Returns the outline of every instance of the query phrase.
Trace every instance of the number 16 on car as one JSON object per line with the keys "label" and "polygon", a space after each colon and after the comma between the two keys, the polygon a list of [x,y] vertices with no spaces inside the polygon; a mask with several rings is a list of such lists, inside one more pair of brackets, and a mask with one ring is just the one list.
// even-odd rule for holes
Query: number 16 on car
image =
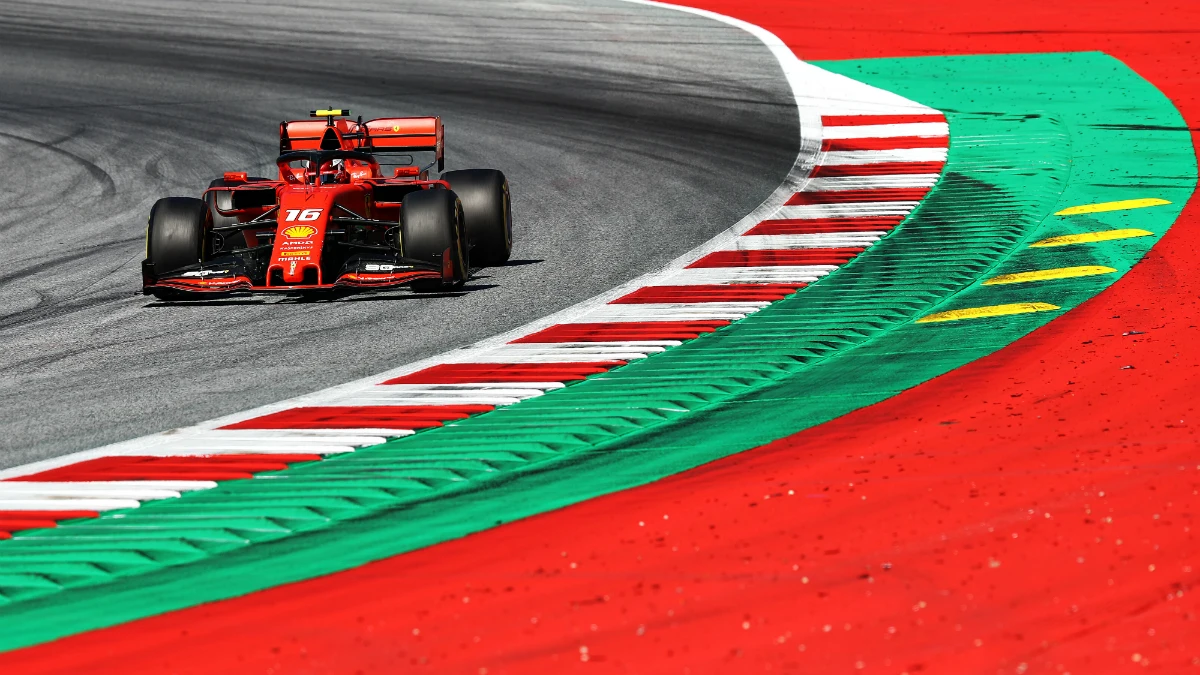
{"label": "number 16 on car", "polygon": [[313,221],[318,220],[323,210],[320,208],[310,208],[308,209],[290,209],[286,210],[285,222],[304,221]]}

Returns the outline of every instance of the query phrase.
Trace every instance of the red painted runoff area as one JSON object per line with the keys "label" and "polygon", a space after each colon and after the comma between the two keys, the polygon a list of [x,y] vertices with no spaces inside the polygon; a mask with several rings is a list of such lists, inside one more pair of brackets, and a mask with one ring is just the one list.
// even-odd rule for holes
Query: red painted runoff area
{"label": "red painted runoff area", "polygon": [[1194,228],[1176,227],[1149,259],[1101,297],[1012,347],[893,399],[780,442],[653,484],[344,573],[74,637],[9,655],[6,672],[386,672],[399,666],[455,673],[578,672],[796,672],[875,672],[1125,672],[1147,662],[1159,672],[1186,672],[1197,653],[1196,492],[1200,485],[1193,413],[1197,354],[1179,348],[1200,323],[1200,279],[1184,273],[1200,237]]}
{"label": "red painted runoff area", "polygon": [[[1194,201],[1145,260],[1103,293],[1010,347],[891,399],[787,439],[651,484],[354,570],[73,637],[6,655],[5,672],[542,673],[586,672],[799,673],[1185,673],[1200,668],[1200,558],[1196,532],[1200,485],[1195,416],[1199,377],[1200,213]],[[1193,129],[1200,128],[1200,71],[1195,66],[1200,5],[1190,2],[1054,2],[1019,0],[997,5],[939,1],[798,3],[703,0],[693,4],[765,26],[807,59],[1101,49],[1118,57],[1170,97]]]}

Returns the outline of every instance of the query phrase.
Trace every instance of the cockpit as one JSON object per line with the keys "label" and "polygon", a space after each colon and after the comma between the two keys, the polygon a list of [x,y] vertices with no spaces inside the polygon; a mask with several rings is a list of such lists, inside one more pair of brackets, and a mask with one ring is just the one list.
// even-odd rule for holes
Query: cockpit
{"label": "cockpit", "polygon": [[363,179],[381,177],[379,161],[367,153],[341,150],[331,151],[297,151],[281,154],[277,160],[281,180],[292,184],[319,185],[343,184]]}

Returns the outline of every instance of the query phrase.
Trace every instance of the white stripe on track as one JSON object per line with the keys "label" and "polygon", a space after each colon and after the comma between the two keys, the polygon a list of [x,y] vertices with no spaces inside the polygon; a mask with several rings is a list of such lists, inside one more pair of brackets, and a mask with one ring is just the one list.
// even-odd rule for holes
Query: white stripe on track
{"label": "white stripe on track", "polygon": [[859,165],[894,162],[945,162],[949,151],[945,148],[910,148],[912,149],[835,151],[826,152],[822,155],[821,164],[826,166]]}
{"label": "white stripe on track", "polygon": [[890,188],[932,188],[940,178],[939,174],[932,173],[928,174],[908,174],[868,176],[825,177],[811,178],[805,186],[803,192],[822,192]]}
{"label": "white stripe on track", "polygon": [[[530,397],[539,395],[547,391],[566,387],[566,382],[550,381],[531,383],[522,383],[506,382],[502,380],[492,381],[487,381],[485,375],[479,375],[479,381],[468,383],[460,383],[465,388],[458,392],[464,395],[473,394],[482,391],[494,391],[499,389],[508,388],[515,384],[533,384],[538,386],[528,388],[532,393]],[[444,390],[443,394],[447,396],[458,395],[454,390]],[[431,413],[430,417],[435,418],[439,415],[435,413]],[[371,389],[366,393],[371,393]],[[452,419],[448,421],[456,421]]]}
{"label": "white stripe on track", "polygon": [[492,385],[453,388],[447,385],[379,385],[335,400],[335,405],[467,405],[474,404],[500,406],[508,405],[544,394],[542,389],[511,387],[508,382]]}
{"label": "white stripe on track", "polygon": [[0,511],[76,511],[80,510],[101,512],[113,510],[140,507],[139,500],[128,499],[95,498],[63,499],[25,498],[0,499]]}
{"label": "white stripe on track", "polygon": [[[301,431],[307,434],[322,435],[330,438],[330,442],[336,442],[341,447],[335,452],[329,452],[324,450],[317,452],[307,447],[293,451],[299,454],[334,454],[350,452],[357,448],[381,444],[392,438],[410,435],[415,432],[410,429],[367,427],[349,427],[345,428],[315,429],[293,429],[277,430],[273,429],[253,430],[214,430],[208,433],[221,435],[251,431],[256,431],[264,434],[273,431],[282,431],[296,434]],[[318,403],[312,407],[322,407]]]}
{"label": "white stripe on track", "polygon": [[724,267],[720,268],[700,268],[686,269],[669,278],[669,284],[676,285],[794,283],[812,283],[836,269],[837,265],[809,265],[803,266]]}
{"label": "white stripe on track", "polygon": [[337,405],[380,406],[451,405],[478,405],[507,406],[535,396],[542,395],[542,391],[536,391],[531,395],[517,397],[494,394],[427,394],[405,394],[401,392],[392,392],[369,390],[338,400]]}
{"label": "white stripe on track", "polygon": [[519,399],[541,394],[541,388],[535,387],[520,387],[525,382],[503,382],[498,384],[484,384],[484,386],[475,386],[475,384],[379,384],[371,391],[376,393],[385,391],[391,394],[401,394],[413,396],[423,396],[427,394],[433,396],[467,396],[479,394],[486,395],[515,396]]}
{"label": "white stripe on track", "polygon": [[323,437],[288,435],[271,436],[264,434],[260,437],[250,437],[243,435],[221,433],[223,434],[200,434],[179,439],[169,444],[181,449],[185,447],[199,449],[204,449],[202,453],[253,449],[257,451],[298,452],[307,452],[308,448],[322,447],[338,444],[333,440]]}
{"label": "white stripe on track", "polygon": [[42,482],[38,481],[8,481],[0,482],[0,494],[6,494],[11,491],[31,493],[43,492],[47,494],[60,493],[67,493],[96,495],[143,490],[155,490],[164,492],[177,493],[215,488],[218,483],[208,480],[151,480],[115,480]]}
{"label": "white stripe on track", "polygon": [[642,352],[660,352],[670,347],[679,346],[683,342],[679,340],[630,340],[625,341],[568,342],[550,343],[509,343],[488,351],[515,351],[526,350],[537,351],[549,349],[560,350],[569,350],[576,349],[589,351],[601,348],[619,348]]}
{"label": "white stripe on track", "polygon": [[357,430],[353,431],[338,429],[221,429],[199,432],[191,437],[246,440],[258,440],[299,439],[303,442],[318,442],[322,444],[349,445],[360,445],[375,444],[383,442],[378,436]]}
{"label": "white stripe on track", "polygon": [[484,390],[492,391],[497,390],[513,390],[516,395],[525,390],[541,390],[562,388],[562,383],[549,381],[547,382],[508,382],[479,384],[463,383],[407,384],[378,385],[378,387],[385,387],[391,392],[436,393],[458,393],[463,392],[472,393]]}
{"label": "white stripe on track", "polygon": [[[550,350],[543,351],[499,352],[489,352],[472,359],[476,363],[517,364],[538,364],[583,362],[632,361],[646,358],[650,354],[643,352],[615,351],[580,352],[576,353]],[[548,346],[556,343],[540,343]]]}
{"label": "white stripe on track", "polygon": [[511,344],[470,355],[458,363],[474,362],[479,363],[555,363],[590,362],[610,360],[625,360],[625,357],[634,358],[644,358],[649,355],[662,352],[668,347],[682,344],[682,341],[668,341],[674,344],[660,344],[667,341],[657,341],[653,344],[634,342],[624,343],[598,342],[560,342]]}
{"label": "white stripe on track", "polygon": [[937,137],[949,135],[949,125],[944,122],[927,122],[925,123],[911,123],[868,125],[835,126],[825,125],[823,135],[825,139],[889,138],[900,137]]}
{"label": "white stripe on track", "polygon": [[773,302],[760,300],[742,301],[735,300],[712,302],[690,302],[682,301],[647,303],[609,304],[586,316],[591,316],[598,312],[605,312],[636,308],[635,311],[654,312],[658,311],[669,312],[678,310],[691,312],[708,308],[718,311],[752,312],[762,308]]}
{"label": "white stripe on track", "polygon": [[[95,498],[132,499],[143,501],[180,497],[181,491],[129,484],[114,485],[107,481],[69,482],[26,482],[4,481],[0,483],[0,500],[11,499],[44,499]],[[191,488],[194,490],[215,488],[215,483]]]}
{"label": "white stripe on track", "polygon": [[915,201],[889,201],[887,202],[861,202],[822,204],[810,204],[786,206],[779,207],[772,217],[778,219],[816,219],[849,217],[904,216],[913,210],[919,202]]}
{"label": "white stripe on track", "polygon": [[765,250],[854,247],[868,247],[887,234],[885,230],[849,233],[831,233],[788,235],[745,235],[737,241],[737,250]]}
{"label": "white stripe on track", "polygon": [[694,311],[687,311],[679,310],[667,313],[656,314],[649,311],[642,305],[614,305],[612,310],[604,312],[597,312],[581,318],[580,323],[643,323],[687,321],[736,321],[748,315],[752,311],[717,311],[709,309],[701,309],[699,303]]}
{"label": "white stripe on track", "polygon": [[702,321],[707,320],[739,319],[770,304],[765,302],[665,303],[614,304],[606,305],[578,318],[575,323],[604,322]]}
{"label": "white stripe on track", "polygon": [[226,440],[223,436],[227,430],[212,430],[202,435],[196,434],[187,438],[175,439],[171,442],[142,447],[134,447],[124,446],[103,456],[130,455],[165,456],[214,456],[234,454],[336,454],[354,451],[355,446],[331,441],[324,444],[308,444],[284,443],[277,439],[238,439]]}
{"label": "white stripe on track", "polygon": [[583,362],[623,361],[646,358],[648,355],[664,351],[667,347],[660,345],[646,345],[642,343],[577,343],[526,343],[510,345],[473,355],[470,361],[476,363],[560,363]]}

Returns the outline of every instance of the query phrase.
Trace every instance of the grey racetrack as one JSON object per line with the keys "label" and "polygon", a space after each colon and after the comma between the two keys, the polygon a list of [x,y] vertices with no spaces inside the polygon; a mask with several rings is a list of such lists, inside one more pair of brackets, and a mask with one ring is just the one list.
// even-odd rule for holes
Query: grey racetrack
{"label": "grey racetrack", "polygon": [[[615,1],[196,2],[67,0],[0,4],[0,468],[194,423],[366,376],[494,335],[592,296],[664,263],[731,225],[765,198],[784,178],[798,149],[796,111],[780,69],[766,48],[749,34],[704,17]],[[395,293],[310,303],[273,298],[167,306],[139,293],[145,218],[157,197],[195,196],[224,170],[267,171],[278,149],[277,123],[329,104],[368,116],[440,114],[447,124],[447,168],[495,167],[508,174],[513,193],[515,248],[511,265],[481,271],[458,297],[424,297]]]}

